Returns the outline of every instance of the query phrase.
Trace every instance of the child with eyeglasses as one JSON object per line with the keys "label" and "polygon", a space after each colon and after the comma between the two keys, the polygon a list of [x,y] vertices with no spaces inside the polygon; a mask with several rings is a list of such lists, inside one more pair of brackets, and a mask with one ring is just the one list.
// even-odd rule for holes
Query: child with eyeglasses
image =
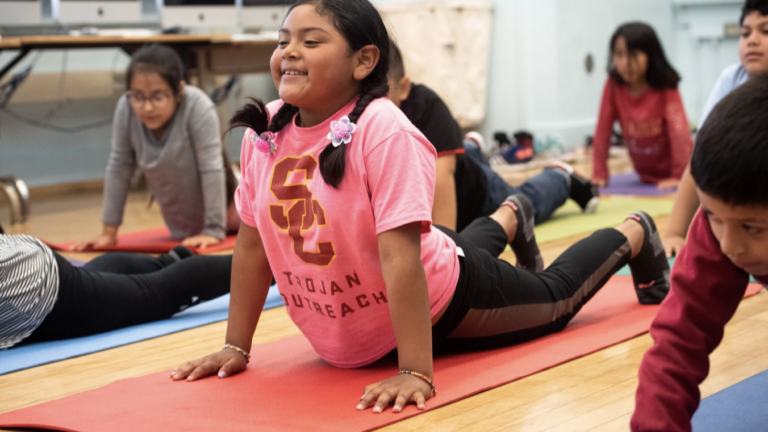
{"label": "child with eyeglasses", "polygon": [[117,104],[113,124],[112,148],[104,180],[103,232],[93,240],[79,242],[73,249],[83,250],[91,247],[116,244],[118,230],[121,225],[131,177],[137,166],[143,173],[173,238],[182,241],[183,245],[204,248],[222,241],[228,231],[236,231],[239,224],[239,218],[233,204],[233,199],[236,182],[223,153],[218,117],[213,102],[203,91],[184,82],[185,70],[179,55],[167,46],[152,44],[141,48],[132,57],[126,76],[127,91]]}

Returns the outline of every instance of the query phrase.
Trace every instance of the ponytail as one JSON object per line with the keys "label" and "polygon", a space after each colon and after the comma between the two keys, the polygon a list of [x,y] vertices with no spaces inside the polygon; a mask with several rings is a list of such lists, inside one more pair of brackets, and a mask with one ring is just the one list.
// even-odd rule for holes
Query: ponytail
{"label": "ponytail", "polygon": [[[320,155],[319,162],[319,169],[324,181],[329,185],[337,189],[342,181],[345,173],[345,164],[346,144],[335,147],[329,143]],[[388,91],[388,87],[381,86],[362,92],[360,97],[351,113],[348,116],[351,123],[357,123],[360,117],[371,102],[376,99],[385,96]]]}
{"label": "ponytail", "polygon": [[266,132],[269,125],[269,115],[265,105],[261,100],[251,97],[247,97],[250,101],[237,111],[231,118],[229,122],[230,126],[225,132],[225,134],[238,127],[244,127],[252,129],[258,134]]}

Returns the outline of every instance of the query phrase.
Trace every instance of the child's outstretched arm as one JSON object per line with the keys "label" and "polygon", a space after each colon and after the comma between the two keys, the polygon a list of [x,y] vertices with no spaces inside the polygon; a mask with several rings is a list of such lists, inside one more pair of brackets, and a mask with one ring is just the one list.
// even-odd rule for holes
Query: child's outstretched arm
{"label": "child's outstretched arm", "polygon": [[667,132],[670,148],[670,166],[671,170],[669,178],[659,181],[658,185],[659,189],[666,189],[678,186],[689,162],[693,146],[693,140],[688,121],[679,91],[676,89],[669,89],[665,91],[666,99],[666,103],[664,115],[667,126]]}
{"label": "child's outstretched arm", "polygon": [[[431,380],[433,376],[432,351],[432,328],[429,297],[425,272],[420,258],[421,238],[421,222],[416,222],[379,234],[378,238],[381,267],[387,290],[391,319],[397,343],[400,370],[409,370],[424,375]],[[394,376],[378,383],[367,386],[357,408],[362,410],[374,404],[373,413],[380,413],[389,405],[394,403],[394,411],[399,412],[409,403],[415,403],[419,409],[424,409],[424,404],[431,394],[431,386],[424,381],[412,375],[404,374]]]}
{"label": "child's outstretched arm", "polygon": [[674,200],[674,204],[669,219],[667,231],[663,240],[663,244],[667,257],[671,257],[679,254],[685,243],[688,230],[695,215],[699,207],[700,203],[696,190],[696,186],[691,174],[689,165],[683,174]]}
{"label": "child's outstretched arm", "polygon": [[436,163],[436,174],[435,195],[433,207],[432,218],[433,224],[443,226],[456,231],[457,221],[457,194],[455,178],[456,164],[456,155],[452,154],[438,157]]}
{"label": "child's outstretched arm", "polygon": [[75,251],[82,251],[89,248],[116,244],[118,231],[123,219],[124,209],[130,185],[130,180],[136,165],[135,154],[130,142],[128,127],[131,108],[126,97],[120,97],[114,113],[110,154],[105,174],[103,204],[103,213],[102,217],[103,225],[102,233],[97,237],[89,240],[81,241],[70,248]]}
{"label": "child's outstretched arm", "polygon": [[613,78],[608,78],[604,87],[597,124],[595,131],[593,142],[593,166],[592,183],[603,187],[607,184],[609,173],[607,162],[609,154],[611,136],[613,132],[613,125],[618,116],[614,102],[613,89]]}
{"label": "child's outstretched arm", "polygon": [[[242,349],[246,352],[250,351],[254,332],[264,306],[273,275],[269,265],[263,243],[258,230],[254,227],[241,223],[233,255],[231,293],[226,338],[226,344]],[[243,371],[247,364],[246,357],[240,352],[234,349],[224,349],[208,356],[188,362],[173,370],[170,377],[175,380],[186,379],[192,381],[216,373],[222,378]]]}

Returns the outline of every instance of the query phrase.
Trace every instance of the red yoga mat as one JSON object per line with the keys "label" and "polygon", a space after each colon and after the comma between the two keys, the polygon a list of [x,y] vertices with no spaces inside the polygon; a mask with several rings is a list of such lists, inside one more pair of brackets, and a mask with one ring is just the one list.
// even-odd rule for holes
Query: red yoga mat
{"label": "red yoga mat", "polygon": [[[182,243],[171,238],[169,230],[165,227],[157,228],[122,234],[118,234],[117,244],[112,246],[104,246],[95,248],[87,249],[89,251],[112,251],[133,252],[156,253],[166,253]],[[195,248],[191,248],[195,253],[202,254],[211,253],[219,251],[233,249],[235,245],[236,235],[229,235],[220,244],[208,247],[204,249]],[[55,250],[64,251],[69,251],[70,247],[77,243],[76,241],[66,243],[54,244],[46,242],[48,246]]]}
{"label": "red yoga mat", "polygon": [[[303,336],[296,336],[268,344],[254,346],[252,360],[246,372],[221,380],[214,376],[195,382],[172,382],[167,371],[117,382],[101,388],[39,405],[0,415],[0,427],[29,427],[82,432],[90,431],[115,432],[142,430],[177,432],[196,430],[225,430],[229,432],[261,430],[296,431],[334,431],[369,430],[382,427],[421,413],[410,405],[402,413],[394,414],[390,409],[376,416],[369,410],[359,412],[355,408],[365,386],[394,375],[397,367],[394,360],[384,360],[365,368],[350,370],[330,367],[320,359]],[[497,350],[436,357],[434,365],[434,376],[438,391],[437,396],[427,402],[427,409],[433,409],[524,377],[626,340],[646,332],[657,310],[656,306],[638,305],[629,276],[616,276],[584,308],[563,332],[524,344]],[[762,287],[753,283],[746,295],[756,294]]]}

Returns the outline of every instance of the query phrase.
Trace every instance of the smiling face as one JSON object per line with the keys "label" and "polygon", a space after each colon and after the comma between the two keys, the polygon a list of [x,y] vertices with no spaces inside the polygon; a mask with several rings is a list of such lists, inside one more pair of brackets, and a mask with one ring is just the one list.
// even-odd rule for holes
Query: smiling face
{"label": "smiling face", "polygon": [[[135,113],[140,120],[148,129],[153,131],[162,130],[173,116],[178,104],[177,97],[174,93],[169,85],[158,73],[152,72],[146,73],[136,73],[132,78],[130,85],[130,93],[129,100]],[[184,82],[182,81],[178,90],[179,94],[183,94]]]}
{"label": "smiling face", "polygon": [[758,276],[768,275],[768,207],[757,205],[739,206],[727,204],[697,189],[703,211],[707,214],[713,233],[720,245],[721,251],[738,267],[751,274]]}
{"label": "smiling face", "polygon": [[648,68],[648,56],[645,52],[637,50],[629,51],[626,41],[623,37],[618,37],[613,48],[613,61],[616,67],[616,71],[626,84],[630,86],[643,85],[646,81],[645,75]]}
{"label": "smiling face", "polygon": [[350,48],[346,40],[335,28],[327,15],[320,15],[317,11],[317,6],[313,4],[307,4],[295,7],[286,18],[279,34],[279,44],[272,56],[270,64],[273,79],[282,100],[287,103],[299,107],[302,111],[321,112],[332,110],[328,115],[332,114],[342,107],[359,92],[359,81],[356,77],[357,56]]}
{"label": "smiling face", "polygon": [[750,76],[761,74],[768,72],[768,16],[762,15],[758,11],[754,11],[744,17],[744,21],[741,28],[741,34],[739,42],[739,52],[741,63],[744,68]]}

